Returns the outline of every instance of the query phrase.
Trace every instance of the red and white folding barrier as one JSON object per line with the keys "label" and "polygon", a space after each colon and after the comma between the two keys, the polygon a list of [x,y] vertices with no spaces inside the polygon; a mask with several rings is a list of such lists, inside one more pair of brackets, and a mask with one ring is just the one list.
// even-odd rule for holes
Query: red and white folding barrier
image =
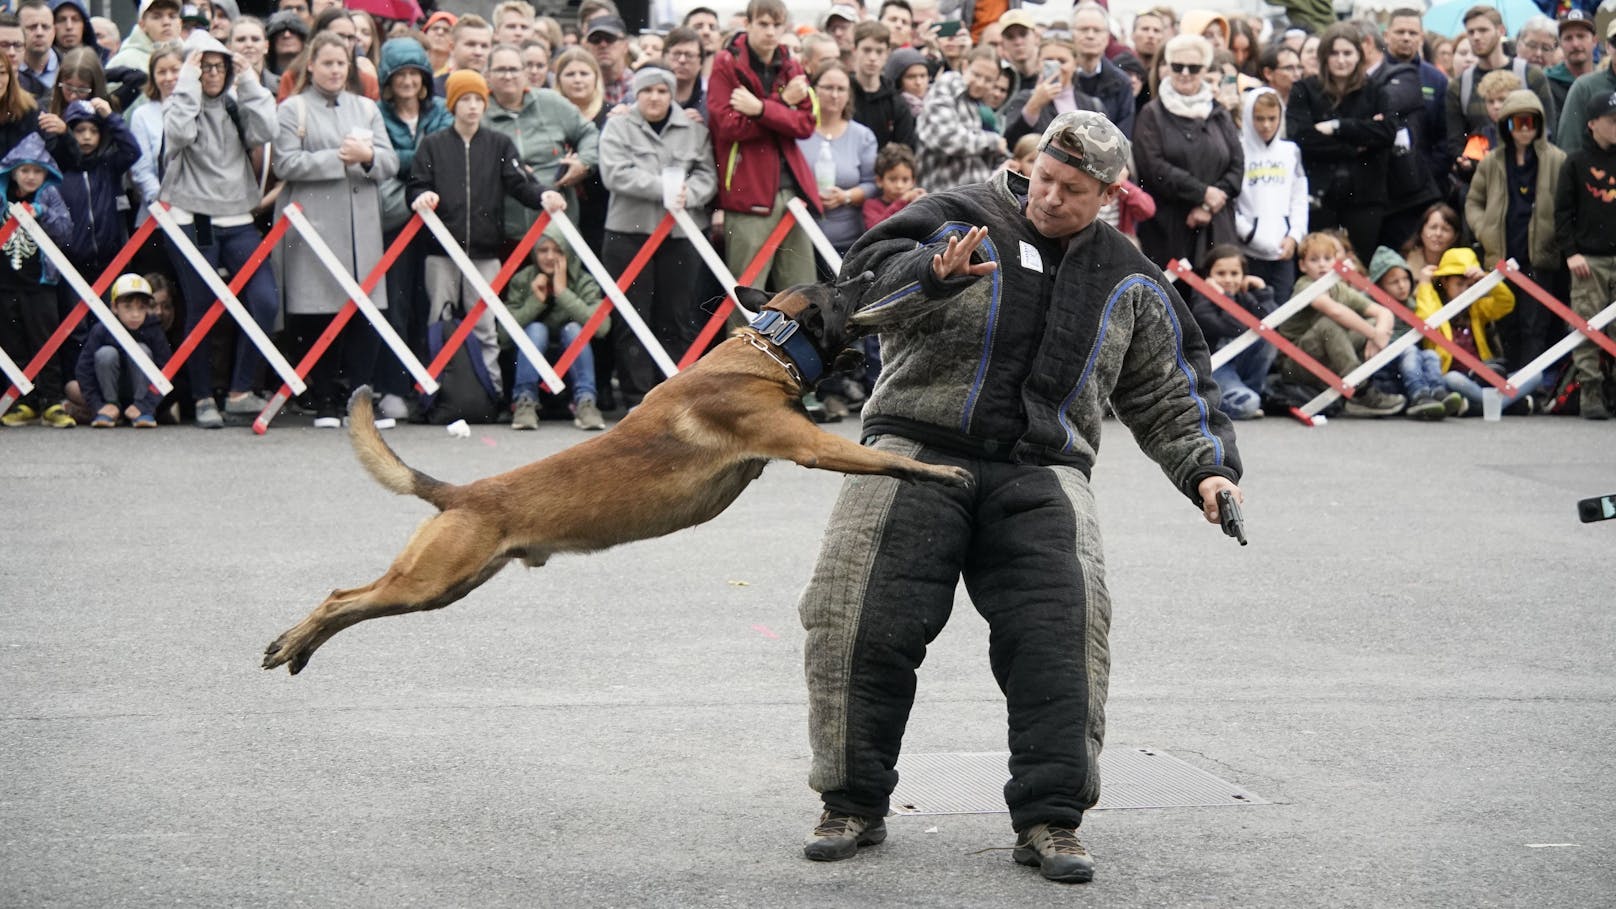
{"label": "red and white folding barrier", "polygon": [[[1233,356],[1223,356],[1220,361],[1217,355],[1254,333],[1256,338],[1267,341],[1311,373],[1339,396],[1351,397],[1356,383],[1341,377],[1243,307],[1198,275],[1186,260],[1180,259],[1169,262],[1167,274],[1191,286],[1248,328],[1247,332],[1214,353],[1214,370],[1229,362]],[[1304,413],[1298,408],[1291,408],[1292,415],[1309,427],[1315,425],[1313,419],[1317,412]],[[1304,290],[1308,303],[1320,294],[1307,295],[1317,284],[1325,284],[1325,291],[1340,280],[1336,279],[1317,283]],[[1250,346],[1251,341],[1245,341],[1239,348],[1243,350]],[[1290,312],[1294,313],[1300,307],[1291,307]]]}
{"label": "red and white folding barrier", "polygon": [[555,220],[575,254],[596,279],[603,291],[613,303],[618,314],[629,326],[658,367],[668,377],[675,375],[682,367],[673,361],[634,307],[630,304],[618,283],[612,277],[569,220],[563,217]]}
{"label": "red and white folding barrier", "polygon": [[788,201],[787,208],[801,226],[818,253],[830,267],[833,274],[839,274],[842,268],[843,261],[819,226],[812,213],[801,198],[794,197]]}
{"label": "red and white folding barrier", "polygon": [[[34,218],[30,210],[25,206],[12,204],[11,213],[18,223],[18,227],[30,235],[40,250],[52,263],[80,296],[81,300],[108,329],[117,343],[158,392],[165,395],[172,391],[172,384],[160,369],[140,347],[138,343],[101,298],[104,287],[99,291],[88,283]],[[116,277],[116,273],[109,267],[103,278],[109,273]],[[11,401],[5,401],[5,407],[9,408]]]}
{"label": "red and white folding barrier", "polygon": [[[201,343],[223,310],[228,312],[275,372],[295,394],[302,394],[306,389],[304,382],[240,301],[238,295],[268,256],[274,245],[285,232],[289,221],[283,216],[266,235],[247,262],[240,267],[229,285],[224,282],[174,218],[167,204],[159,201],[150,204],[147,210],[165,234],[171,246],[176,249],[216,296],[208,311],[164,367],[163,373],[170,379]],[[195,390],[205,395],[209,390]]]}
{"label": "red and white folding barrier", "polygon": [[[8,381],[20,391],[21,395],[26,395],[32,391],[34,386],[22,369],[6,354],[4,350],[0,348],[0,373],[4,374]],[[1,239],[0,244],[5,243]]]}
{"label": "red and white folding barrier", "polygon": [[1503,392],[1507,396],[1514,396],[1521,384],[1538,375],[1586,339],[1599,346],[1612,356],[1616,358],[1616,342],[1602,330],[1616,319],[1616,303],[1612,303],[1592,318],[1586,320],[1569,307],[1555,298],[1534,281],[1524,274],[1514,258],[1499,262],[1497,268],[1510,281],[1573,327],[1574,331],[1531,362],[1511,375]]}
{"label": "red and white folding barrier", "polygon": [[[623,291],[630,287],[671,232],[676,220],[674,214],[665,214],[641,248],[613,284]],[[603,299],[590,319],[583,325],[579,335],[566,349],[555,365],[556,371],[565,374],[594,337],[600,326],[615,307],[612,297],[608,296]],[[546,388],[553,392],[557,389]]]}
{"label": "red and white folding barrier", "polygon": [[[440,246],[478,293],[480,305],[493,313],[497,322],[505,328],[517,350],[533,364],[546,383],[559,390],[564,383],[503,303],[498,293],[483,276],[433,210],[417,212],[423,223],[437,240]],[[463,322],[475,325],[476,320],[468,316]]]}
{"label": "red and white folding barrier", "polygon": [[[1427,337],[1433,334],[1442,338],[1439,327],[1463,312],[1503,280],[1503,275],[1495,271],[1459,295],[1425,320],[1421,320],[1409,312],[1410,324],[1418,331],[1410,331],[1395,339],[1385,348],[1366,360],[1344,378],[1355,386],[1368,378],[1422,340],[1422,335]],[[1327,389],[1299,408],[1303,414],[1311,418],[1331,404],[1339,395]],[[1388,301],[1392,298],[1380,292]]]}
{"label": "red and white folding barrier", "polygon": [[[350,297],[295,368],[299,377],[306,377],[320,357],[325,353],[361,306],[355,297],[362,299],[372,312],[376,311],[368,296],[419,231],[422,223],[418,217],[412,216],[363,281],[350,289],[352,278],[343,283],[341,276],[347,276],[346,269],[336,262],[330,251],[312,230],[298,210],[298,219],[291,222],[294,227],[299,219],[308,230],[304,236],[314,236],[336,270]],[[265,434],[270,423],[293,394],[289,386],[283,384],[254,421],[254,433]],[[429,375],[424,386],[435,392],[438,384]],[[406,364],[413,361],[419,369],[420,364],[411,354]],[[388,334],[397,337],[388,327]],[[295,205],[287,207],[290,214]],[[155,223],[149,218],[147,224]]]}
{"label": "red and white folding barrier", "polygon": [[[61,322],[34,357],[21,370],[27,380],[36,377],[91,309],[86,300],[81,299]],[[157,226],[149,221],[136,230],[89,289],[97,303]],[[14,216],[17,211],[31,212],[31,208],[23,203],[14,203],[11,209],[12,215],[0,228],[0,243],[5,242],[20,225],[20,220]],[[6,412],[25,392],[14,383],[0,398],[0,413]],[[83,298],[83,279],[79,276],[79,281],[74,286]],[[80,276],[69,264],[63,275]],[[52,259],[60,271],[66,263],[66,259]],[[61,251],[52,244],[58,255]],[[44,234],[42,230],[35,236]]]}
{"label": "red and white folding barrier", "polygon": [[[737,280],[739,284],[750,285],[774,255],[784,239],[797,222],[797,218],[788,210],[766,238],[764,242]],[[736,305],[732,295],[725,297],[679,362],[679,369],[688,368],[705,350],[725,324],[731,311]]]}
{"label": "red and white folding barrier", "polygon": [[[1295,295],[1261,320],[1261,325],[1271,331],[1298,312],[1311,306],[1314,301],[1325,295],[1340,282],[1340,277],[1331,272]],[[1261,329],[1249,329],[1212,354],[1211,363],[1214,370],[1221,368],[1258,340],[1267,336]]]}
{"label": "red and white folding barrier", "polygon": [[[523,267],[529,254],[550,221],[550,213],[542,211],[489,284],[496,293],[502,293],[516,271]],[[440,376],[453,355],[466,341],[486,308],[481,296],[469,309],[457,327],[444,341],[438,353],[428,365],[428,371],[435,377]],[[564,374],[564,369],[556,366],[555,371]]]}

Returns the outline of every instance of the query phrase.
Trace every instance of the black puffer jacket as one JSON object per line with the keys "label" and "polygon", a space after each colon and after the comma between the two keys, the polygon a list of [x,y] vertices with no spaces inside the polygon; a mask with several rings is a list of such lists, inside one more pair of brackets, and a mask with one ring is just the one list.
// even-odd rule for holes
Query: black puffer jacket
{"label": "black puffer jacket", "polygon": [[[1371,83],[1346,95],[1338,105],[1326,94],[1318,76],[1295,83],[1286,112],[1286,136],[1300,148],[1311,195],[1328,210],[1365,205],[1384,205],[1388,200],[1387,182],[1390,154],[1398,127],[1393,117],[1387,117],[1383,92]],[[1318,124],[1333,120],[1339,122],[1334,134],[1327,136],[1315,129]]]}

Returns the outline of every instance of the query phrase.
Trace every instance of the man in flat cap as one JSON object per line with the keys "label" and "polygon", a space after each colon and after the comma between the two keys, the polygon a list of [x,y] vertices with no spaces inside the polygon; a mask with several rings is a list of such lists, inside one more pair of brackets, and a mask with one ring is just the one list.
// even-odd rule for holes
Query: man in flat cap
{"label": "man in flat cap", "polygon": [[1090,477],[1107,404],[1207,521],[1218,519],[1217,493],[1237,488],[1241,470],[1231,425],[1220,411],[1205,344],[1188,309],[1158,269],[1097,213],[1118,194],[1130,143],[1103,114],[1081,111],[1060,114],[1044,132],[1030,176],[1001,172],[990,181],[927,195],[864,235],[848,253],[843,282],[869,271],[876,277],[860,291],[851,324],[881,335],[883,369],[863,412],[865,444],[973,473],[973,488],[952,488],[864,476],[845,479],[801,606],[810,704],[811,786],[821,794],[824,812],[804,847],[807,858],[833,862],[883,840],[896,763],[924,651],[947,621],[960,578],[991,630],[990,663],[1007,701],[1011,753],[1005,794],[1017,840],[1013,858],[1060,882],[1090,881],[1095,868],[1076,831],[1100,793],[1097,761],[1103,742],[1110,611]]}

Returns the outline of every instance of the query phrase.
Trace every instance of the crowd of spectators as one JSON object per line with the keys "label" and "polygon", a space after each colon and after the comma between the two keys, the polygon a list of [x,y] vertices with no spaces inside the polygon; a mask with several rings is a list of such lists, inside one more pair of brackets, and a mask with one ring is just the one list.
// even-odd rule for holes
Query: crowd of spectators
{"label": "crowd of spectators", "polygon": [[[883,0],[876,8],[833,4],[814,22],[793,22],[781,0],[754,0],[736,16],[695,6],[678,23],[632,33],[610,0],[586,0],[565,23],[508,0],[484,17],[434,12],[419,22],[386,21],[328,0],[282,0],[266,19],[242,14],[235,0],[144,0],[127,36],[74,0],[24,0],[0,16],[0,187],[8,202],[27,201],[76,269],[93,281],[160,200],[214,269],[233,277],[286,206],[296,201],[346,270],[366,276],[415,210],[435,209],[478,269],[491,278],[543,209],[570,220],[613,275],[635,259],[671,205],[684,208],[739,276],[799,197],[837,251],[920,195],[1031,167],[1038,136],[1061,111],[1102,111],[1135,143],[1121,198],[1101,214],[1161,267],[1180,258],[1259,316],[1346,258],[1426,316],[1503,257],[1587,317],[1616,296],[1616,25],[1601,35],[1585,0],[1557,4],[1509,33],[1493,6],[1467,9],[1455,34],[1428,32],[1418,7],[1343,21],[1298,1],[1287,24],[1200,10],[1147,9],[1125,22],[1086,0],[1060,21],[1041,20],[1018,1]],[[211,429],[253,417],[278,379],[228,319],[189,360],[174,397],[157,405],[131,387],[103,389],[104,344],[84,355],[88,319],[3,420],[5,426],[189,422]],[[552,400],[504,330],[486,315],[471,335],[479,379],[520,430],[551,414],[597,430],[605,413],[635,405],[662,374],[623,318],[606,320],[572,369],[567,396]],[[239,293],[251,316],[293,362],[328,329],[347,295],[296,230]],[[371,298],[421,361],[478,294],[429,235],[410,242]],[[560,231],[549,230],[509,292],[529,338],[553,356],[579,336],[603,296]],[[384,417],[422,416],[409,374],[363,319],[352,320],[316,367],[302,402],[321,426],[337,426],[348,390],[372,385]],[[673,359],[694,343],[719,287],[678,225],[625,292]],[[0,343],[18,364],[28,363],[78,300],[28,233],[8,239],[0,279]],[[1349,413],[1435,418],[1470,410],[1480,391],[1462,363],[1414,352],[1349,402]],[[1505,293],[1443,331],[1503,372],[1527,365],[1569,329],[1528,295]],[[171,349],[203,319],[215,295],[158,230],[129,266],[151,298],[137,329]],[[1369,297],[1331,291],[1286,333],[1342,373],[1395,338],[1397,321]],[[1589,344],[1507,405],[1606,417],[1616,402],[1609,360]],[[1260,416],[1271,385],[1304,395],[1317,380],[1262,344],[1220,377],[1231,416]],[[828,277],[801,227],[788,232],[753,283],[773,289]],[[833,420],[856,410],[880,367],[873,342],[864,368],[834,379],[806,402],[816,417]],[[1230,340],[1230,323],[1202,296],[1193,305],[1213,347]]]}

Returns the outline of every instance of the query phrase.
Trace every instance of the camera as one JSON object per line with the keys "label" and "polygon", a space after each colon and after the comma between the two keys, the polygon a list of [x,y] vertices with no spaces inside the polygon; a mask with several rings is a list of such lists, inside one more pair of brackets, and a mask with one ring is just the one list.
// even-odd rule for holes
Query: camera
{"label": "camera", "polygon": [[1616,493],[1582,500],[1578,502],[1578,512],[1581,522],[1589,523],[1616,518]]}

